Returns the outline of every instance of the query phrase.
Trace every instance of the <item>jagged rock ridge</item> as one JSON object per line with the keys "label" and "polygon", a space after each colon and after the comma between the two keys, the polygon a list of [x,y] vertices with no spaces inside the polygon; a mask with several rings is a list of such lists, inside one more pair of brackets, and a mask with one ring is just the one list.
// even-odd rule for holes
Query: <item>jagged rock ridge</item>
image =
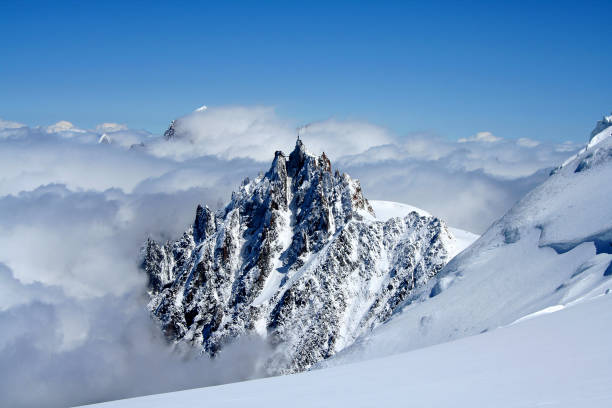
{"label": "jagged rock ridge", "polygon": [[319,157],[309,154],[300,140],[288,158],[278,150],[268,172],[253,180],[246,179],[225,208],[216,212],[198,205],[193,226],[177,241],[160,244],[149,239],[146,244],[143,265],[149,277],[150,295],[149,309],[171,341],[189,343],[214,356],[231,339],[249,333],[266,337],[278,350],[269,365],[272,372],[293,372],[306,369],[351,344],[357,336],[385,321],[412,290],[423,285],[440,271],[448,260],[451,235],[442,220],[414,212],[402,219],[393,218],[385,222],[376,220],[372,209],[363,195],[358,181],[331,169],[331,163],[324,153]]}

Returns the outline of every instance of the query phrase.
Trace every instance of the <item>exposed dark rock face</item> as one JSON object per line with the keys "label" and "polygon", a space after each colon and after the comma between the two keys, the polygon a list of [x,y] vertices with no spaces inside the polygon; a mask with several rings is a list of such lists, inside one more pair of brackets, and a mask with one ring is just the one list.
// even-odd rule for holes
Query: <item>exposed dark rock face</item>
{"label": "exposed dark rock face", "polygon": [[175,138],[176,128],[176,122],[177,121],[173,120],[167,130],[165,131],[163,136],[165,140],[170,140]]}
{"label": "exposed dark rock face", "polygon": [[229,341],[246,333],[259,334],[277,346],[277,353],[269,364],[272,372],[292,372],[304,370],[351,344],[358,335],[385,321],[414,288],[424,284],[448,262],[448,245],[452,239],[444,223],[435,217],[420,216],[415,211],[403,219],[395,218],[385,222],[377,221],[357,181],[333,169],[325,154],[318,157],[308,154],[299,139],[294,150],[288,157],[277,151],[268,173],[253,180],[246,179],[224,209],[214,213],[206,207],[198,206],[193,226],[176,242],[162,245],[150,240],[146,243],[144,267],[150,278],[150,309],[171,341],[190,343],[213,356]]}

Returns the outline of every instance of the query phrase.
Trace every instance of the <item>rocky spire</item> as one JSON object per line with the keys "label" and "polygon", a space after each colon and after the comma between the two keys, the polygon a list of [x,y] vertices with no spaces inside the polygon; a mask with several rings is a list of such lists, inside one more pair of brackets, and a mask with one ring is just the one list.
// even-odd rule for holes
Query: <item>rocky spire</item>
{"label": "rocky spire", "polygon": [[193,237],[195,242],[198,243],[202,241],[212,234],[215,230],[215,224],[214,215],[207,206],[203,207],[200,205],[198,205],[196,211],[196,215],[193,226]]}
{"label": "rocky spire", "polygon": [[165,131],[163,136],[165,140],[170,140],[174,138],[175,137],[176,129],[176,121],[174,120],[173,119],[166,131]]}
{"label": "rocky spire", "polygon": [[287,165],[287,172],[289,177],[295,177],[298,170],[302,168],[305,158],[308,154],[304,145],[302,141],[298,138],[294,149],[289,156],[289,159]]}
{"label": "rocky spire", "polygon": [[244,181],[225,208],[214,213],[206,207],[198,206],[193,226],[177,242],[161,245],[150,241],[146,244],[144,267],[150,277],[151,299],[149,308],[171,341],[190,343],[210,354],[215,354],[234,337],[246,333],[257,333],[282,348],[282,361],[273,363],[271,372],[300,371],[346,347],[363,331],[383,322],[417,285],[422,285],[439,271],[447,260],[446,242],[451,239],[443,223],[432,217],[422,217],[415,213],[403,220],[375,221],[371,207],[363,195],[359,182],[346,174],[331,171],[331,162],[324,153],[317,157],[309,153],[301,140],[297,140],[295,147],[288,157],[278,150],[266,175]]}

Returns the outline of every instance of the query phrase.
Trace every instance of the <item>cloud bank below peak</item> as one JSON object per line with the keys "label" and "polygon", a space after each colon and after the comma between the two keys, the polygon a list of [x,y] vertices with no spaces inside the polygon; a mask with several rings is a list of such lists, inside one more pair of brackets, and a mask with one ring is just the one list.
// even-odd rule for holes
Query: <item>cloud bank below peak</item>
{"label": "cloud bank below peak", "polygon": [[[81,129],[67,121],[50,126],[31,127],[0,119],[0,323],[0,406],[67,406],[261,376],[261,365],[269,350],[266,345],[248,340],[216,363],[203,359],[187,362],[166,346],[145,312],[142,295],[147,285],[139,269],[139,250],[148,235],[160,241],[175,238],[192,222],[197,203],[219,209],[244,177],[266,171],[277,150],[290,151],[294,145],[298,126],[278,116],[271,107],[231,107],[199,109],[175,121],[175,136],[169,139],[107,121],[93,129]],[[333,167],[360,179],[366,198],[398,201],[420,207],[458,227],[479,233],[549,174],[546,169],[559,165],[578,148],[571,144],[553,144],[524,139],[505,139],[491,134],[469,137],[463,143],[424,133],[400,137],[382,127],[366,122],[330,119],[300,127],[300,135],[310,152],[329,154]]]}

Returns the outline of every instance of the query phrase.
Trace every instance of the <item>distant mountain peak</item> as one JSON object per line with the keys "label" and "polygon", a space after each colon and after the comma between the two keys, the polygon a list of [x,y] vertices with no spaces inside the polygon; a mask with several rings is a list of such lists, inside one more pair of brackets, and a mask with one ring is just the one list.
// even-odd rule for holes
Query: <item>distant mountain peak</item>
{"label": "distant mountain peak", "polygon": [[103,133],[99,138],[98,140],[98,144],[110,144],[111,142],[111,140],[107,133]]}
{"label": "distant mountain peak", "polygon": [[172,120],[167,130],[165,131],[163,136],[165,140],[171,140],[175,138],[176,134],[176,120]]}
{"label": "distant mountain peak", "polygon": [[589,140],[585,147],[575,154],[567,159],[564,163],[551,171],[551,175],[556,174],[562,171],[569,171],[566,169],[573,169],[570,171],[581,172],[598,165],[612,160],[612,115],[602,117],[597,123],[590,135]]}
{"label": "distant mountain peak", "polygon": [[595,127],[591,133],[590,136],[590,140],[591,140],[598,134],[609,127],[612,126],[612,113],[608,116],[603,116],[603,118],[597,122]]}

